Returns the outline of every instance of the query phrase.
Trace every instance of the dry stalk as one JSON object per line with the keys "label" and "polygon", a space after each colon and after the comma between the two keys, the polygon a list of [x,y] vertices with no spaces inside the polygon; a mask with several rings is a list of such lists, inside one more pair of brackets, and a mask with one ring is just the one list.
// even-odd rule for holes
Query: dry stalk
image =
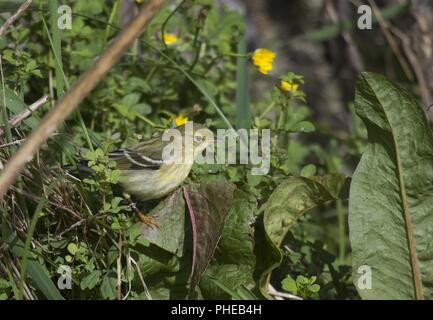
{"label": "dry stalk", "polygon": [[17,20],[20,15],[29,7],[32,2],[32,0],[27,0],[19,7],[16,13],[9,17],[6,21],[0,28],[0,37],[3,36],[3,35],[8,27],[13,24],[15,20]]}
{"label": "dry stalk", "polygon": [[26,140],[8,162],[5,167],[0,176],[0,200],[4,198],[5,193],[25,166],[33,157],[42,145],[56,129],[78,105],[95,87],[115,64],[123,54],[143,32],[144,27],[156,14],[165,2],[164,0],[150,0],[148,4],[142,7],[137,15],[118,35],[112,43],[94,63],[76,82],[68,92],[57,102],[52,110],[46,114],[38,126],[34,129]]}

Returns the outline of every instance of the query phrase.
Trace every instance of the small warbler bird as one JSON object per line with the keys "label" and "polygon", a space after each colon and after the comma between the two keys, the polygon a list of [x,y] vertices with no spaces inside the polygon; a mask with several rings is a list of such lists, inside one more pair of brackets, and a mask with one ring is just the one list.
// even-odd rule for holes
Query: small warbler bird
{"label": "small warbler bird", "polygon": [[182,184],[188,175],[192,167],[193,161],[188,161],[186,153],[191,151],[190,160],[194,160],[200,154],[209,146],[214,143],[213,134],[209,129],[202,125],[196,123],[189,122],[175,128],[178,132],[181,138],[180,152],[177,153],[173,152],[172,156],[169,160],[164,153],[173,141],[164,141],[162,134],[156,137],[141,143],[130,149],[122,149],[109,153],[109,158],[117,163],[117,169],[121,171],[122,175],[119,182],[126,193],[137,196],[140,200],[158,199],[168,194]]}
{"label": "small warbler bird", "polygon": [[[193,164],[194,159],[208,147],[214,143],[214,135],[208,128],[203,125],[191,122],[187,122],[184,124],[172,129],[173,131],[166,132],[143,142],[129,149],[119,149],[108,154],[109,159],[115,161],[117,165],[116,168],[121,171],[121,177],[119,183],[124,190],[126,194],[135,196],[140,200],[149,200],[162,198],[177,188],[188,176]],[[141,213],[133,202],[132,207],[138,212],[140,220],[144,223],[152,227],[158,225],[154,222],[152,217],[148,217]],[[88,161],[82,161],[76,166],[70,166],[64,167],[68,170],[76,168],[80,171],[92,173],[92,169],[87,165]],[[168,132],[169,136],[163,136]]]}

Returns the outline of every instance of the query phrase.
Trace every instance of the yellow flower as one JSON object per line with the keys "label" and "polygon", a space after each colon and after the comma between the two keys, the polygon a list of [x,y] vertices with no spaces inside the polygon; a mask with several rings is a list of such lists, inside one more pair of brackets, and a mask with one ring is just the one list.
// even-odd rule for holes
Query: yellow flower
{"label": "yellow flower", "polygon": [[175,118],[175,122],[176,126],[180,126],[186,123],[187,121],[188,123],[188,117],[187,117],[184,115],[181,114],[179,115]]}
{"label": "yellow flower", "polygon": [[252,56],[252,63],[258,68],[260,72],[264,74],[268,74],[268,71],[271,71],[273,67],[273,60],[275,59],[276,55],[275,53],[267,49],[263,48],[260,48],[255,50]]}
{"label": "yellow flower", "polygon": [[292,92],[293,93],[297,91],[298,86],[299,85],[292,82],[288,82],[283,80],[281,80],[280,84],[280,88],[284,91],[288,92]]}
{"label": "yellow flower", "polygon": [[166,45],[170,45],[178,41],[178,39],[176,35],[174,34],[168,33],[164,33],[163,36],[163,40]]}

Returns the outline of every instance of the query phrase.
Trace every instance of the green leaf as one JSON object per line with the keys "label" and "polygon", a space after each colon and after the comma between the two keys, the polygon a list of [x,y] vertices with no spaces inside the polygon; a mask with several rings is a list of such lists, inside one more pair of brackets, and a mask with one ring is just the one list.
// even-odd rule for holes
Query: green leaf
{"label": "green leaf", "polygon": [[[349,211],[349,222],[353,264],[353,280],[362,299],[396,299],[433,298],[433,232],[433,216],[430,211],[433,206],[433,136],[423,110],[418,104],[414,96],[407,91],[391,82],[382,76],[364,72],[357,81],[355,104],[357,114],[361,117],[368,130],[368,144],[353,177],[350,194]],[[365,274],[365,266],[371,269],[371,288],[359,285],[369,274]]]}
{"label": "green leaf", "polygon": [[135,105],[131,108],[130,112],[134,112],[138,113],[142,115],[149,115],[152,111],[152,109],[150,105],[145,103],[140,103]]}
{"label": "green leaf", "polygon": [[78,250],[78,248],[76,244],[74,243],[69,243],[67,247],[67,250],[73,255],[75,255]]}
{"label": "green leaf", "polygon": [[316,293],[320,291],[320,285],[316,284],[314,284],[310,286],[309,289],[312,293]]}
{"label": "green leaf", "polygon": [[338,192],[342,189],[346,179],[344,175],[338,174],[333,174],[322,177],[313,177],[309,178],[297,177],[291,177],[285,180],[276,188],[267,201],[265,209],[264,218],[265,230],[272,241],[279,246],[290,228],[294,225],[299,217],[309,210],[324,202],[338,199]]}
{"label": "green leaf", "polygon": [[286,291],[296,294],[298,290],[296,281],[289,275],[282,281],[282,288]]}
{"label": "green leaf", "polygon": [[140,98],[140,94],[136,93],[132,93],[127,95],[121,100],[121,104],[128,106],[126,107],[131,107],[135,105],[139,102]]}
{"label": "green leaf", "polygon": [[117,279],[113,275],[107,274],[103,277],[102,283],[100,287],[101,294],[104,299],[109,299],[111,300],[116,298],[116,291]]}
{"label": "green leaf", "polygon": [[260,283],[260,290],[265,297],[269,297],[267,293],[267,288],[272,270],[280,265],[282,257],[279,247],[284,239],[286,234],[302,215],[317,206],[325,202],[337,199],[344,196],[343,191],[347,181],[344,175],[338,174],[330,174],[330,175],[307,178],[301,177],[290,177],[283,181],[273,192],[265,205],[264,216],[264,242],[257,252],[257,259],[260,263],[259,268],[261,270]]}
{"label": "green leaf", "polygon": [[313,123],[312,123],[308,121],[302,121],[295,124],[289,128],[287,130],[291,132],[301,132],[310,133],[315,131],[316,129]]}
{"label": "green leaf", "polygon": [[301,171],[300,174],[302,177],[307,177],[307,178],[312,176],[316,173],[317,169],[315,165],[311,164],[304,166]]}
{"label": "green leaf", "polygon": [[101,275],[101,271],[97,270],[93,271],[83,278],[80,283],[80,286],[82,290],[89,289],[93,289],[100,280]]}

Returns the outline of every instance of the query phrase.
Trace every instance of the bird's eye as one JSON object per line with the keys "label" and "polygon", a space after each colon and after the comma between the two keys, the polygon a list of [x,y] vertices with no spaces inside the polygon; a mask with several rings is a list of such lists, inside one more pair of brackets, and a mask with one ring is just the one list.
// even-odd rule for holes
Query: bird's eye
{"label": "bird's eye", "polygon": [[194,141],[197,142],[201,142],[203,139],[203,137],[199,135],[195,135],[194,137]]}

